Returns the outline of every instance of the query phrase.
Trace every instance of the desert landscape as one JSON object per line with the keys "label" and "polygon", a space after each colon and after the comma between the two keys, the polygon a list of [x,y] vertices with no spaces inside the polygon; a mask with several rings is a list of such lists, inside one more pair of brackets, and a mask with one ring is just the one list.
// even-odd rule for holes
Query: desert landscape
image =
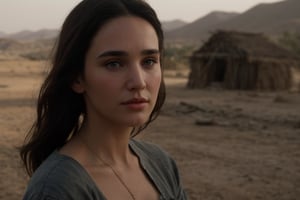
{"label": "desert landscape", "polygon": [[[202,199],[211,200],[259,200],[299,200],[300,191],[300,93],[288,91],[271,92],[226,90],[216,87],[194,90],[186,88],[188,70],[180,71],[165,71],[165,78],[167,89],[167,100],[160,116],[142,135],[138,136],[142,139],[156,143],[168,151],[177,162],[184,186],[191,200],[198,200]],[[0,199],[11,200],[20,200],[25,189],[28,178],[20,162],[17,147],[22,144],[24,137],[31,124],[35,114],[34,107],[38,89],[48,68],[48,64],[43,61],[31,61],[24,59],[0,60],[0,128],[1,132],[0,149]],[[300,80],[300,72],[294,71],[295,80]]]}
{"label": "desert landscape", "polygon": [[[276,72],[275,66],[287,57],[276,54],[273,46],[263,45],[257,40],[244,43],[232,41],[222,47],[228,47],[226,57],[222,54],[214,61],[217,71],[222,71],[224,63],[238,71],[239,67],[248,66],[233,62],[226,62],[236,55],[246,55],[261,64],[253,66],[241,74],[230,75],[229,82],[235,77],[239,80],[243,80],[249,76],[249,70],[253,74],[257,74],[253,68],[262,69],[265,77],[270,77],[274,85],[285,80],[292,80],[290,89],[275,91],[271,90],[226,90],[214,83],[202,89],[191,89],[187,88],[192,53],[201,47],[206,40],[218,30],[233,30],[248,33],[262,34],[291,53],[292,60],[299,61],[300,49],[300,0],[286,0],[274,3],[261,3],[241,13],[217,11],[213,11],[189,23],[179,20],[162,23],[165,34],[166,51],[164,60],[165,68],[164,75],[167,88],[167,99],[160,115],[138,138],[158,144],[174,158],[178,165],[183,186],[191,200],[300,200],[300,65],[281,64],[283,71]],[[25,31],[9,34],[0,31],[0,166],[0,200],[17,200],[21,199],[27,184],[28,178],[21,164],[17,147],[21,145],[35,117],[35,104],[39,88],[50,66],[46,61],[59,31],[58,29],[42,29],[37,31]],[[218,50],[223,48],[216,47],[203,52],[214,57]],[[291,76],[283,74],[291,69]],[[225,40],[216,40],[218,45]],[[196,70],[196,75],[203,74]],[[236,42],[236,48],[231,46]],[[193,69],[198,69],[198,63]],[[213,69],[209,65],[206,69]],[[194,82],[200,79],[196,77]]]}

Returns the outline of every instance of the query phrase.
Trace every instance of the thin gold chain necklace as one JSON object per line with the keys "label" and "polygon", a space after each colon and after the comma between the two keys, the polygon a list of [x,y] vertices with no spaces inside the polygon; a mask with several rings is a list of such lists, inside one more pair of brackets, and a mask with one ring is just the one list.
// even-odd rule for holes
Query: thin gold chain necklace
{"label": "thin gold chain necklace", "polygon": [[130,190],[129,188],[120,176],[116,171],[110,164],[106,162],[94,151],[93,150],[85,141],[82,137],[80,137],[81,141],[92,154],[94,154],[98,161],[99,161],[111,169],[111,170],[117,178],[119,181],[127,191],[130,195],[133,200],[135,200],[136,199],[134,195]]}

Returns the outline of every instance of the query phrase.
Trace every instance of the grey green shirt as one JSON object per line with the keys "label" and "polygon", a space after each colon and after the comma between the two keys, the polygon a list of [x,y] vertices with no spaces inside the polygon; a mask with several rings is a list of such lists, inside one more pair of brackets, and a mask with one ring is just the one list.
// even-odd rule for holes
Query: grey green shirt
{"label": "grey green shirt", "polygon": [[[70,157],[61,154],[56,151],[54,151],[41,165],[32,176],[25,194],[23,200],[92,200],[104,200],[106,199],[103,194],[86,171],[78,162]],[[141,166],[159,191],[161,200],[183,200],[187,199],[186,195],[182,187],[176,165],[173,159],[165,152],[157,146],[152,144],[136,140],[131,140],[129,144],[131,149],[139,158]]]}

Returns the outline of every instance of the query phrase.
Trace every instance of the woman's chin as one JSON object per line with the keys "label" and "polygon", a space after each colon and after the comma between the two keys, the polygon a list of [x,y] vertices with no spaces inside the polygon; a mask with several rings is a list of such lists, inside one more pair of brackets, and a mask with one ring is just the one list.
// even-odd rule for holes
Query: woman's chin
{"label": "woman's chin", "polygon": [[134,127],[138,127],[144,125],[147,121],[149,119],[136,119],[134,120],[133,120],[129,122],[129,126]]}

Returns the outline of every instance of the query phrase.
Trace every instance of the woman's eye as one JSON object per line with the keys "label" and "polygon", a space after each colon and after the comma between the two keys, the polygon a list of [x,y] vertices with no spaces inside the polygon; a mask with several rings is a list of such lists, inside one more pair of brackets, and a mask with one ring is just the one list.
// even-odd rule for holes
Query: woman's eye
{"label": "woman's eye", "polygon": [[156,60],[152,58],[150,59],[148,59],[144,60],[143,65],[147,67],[151,67],[157,63],[157,60]]}
{"label": "woman's eye", "polygon": [[106,62],[105,66],[107,69],[112,70],[116,70],[120,68],[121,66],[120,62],[116,61],[111,61],[107,63]]}

